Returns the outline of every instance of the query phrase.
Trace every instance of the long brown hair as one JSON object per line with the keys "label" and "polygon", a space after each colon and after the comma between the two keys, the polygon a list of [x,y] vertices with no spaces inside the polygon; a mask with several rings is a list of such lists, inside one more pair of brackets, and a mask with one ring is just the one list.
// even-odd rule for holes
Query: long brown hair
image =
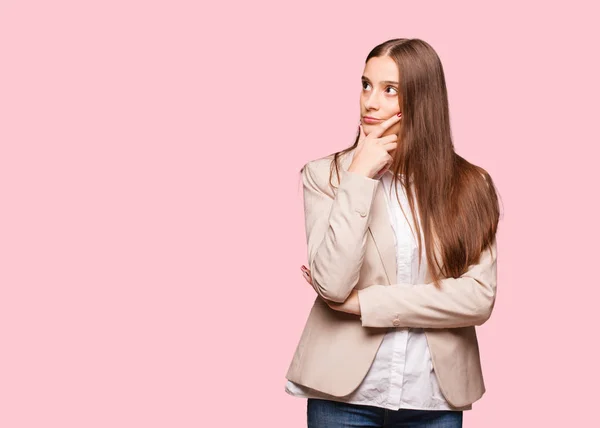
{"label": "long brown hair", "polygon": [[[434,49],[423,40],[398,38],[389,40],[373,48],[366,58],[365,63],[372,57],[389,56],[398,66],[400,90],[403,96],[401,133],[393,161],[389,168],[393,175],[393,181],[398,198],[398,181],[405,188],[413,218],[416,219],[414,198],[416,197],[428,263],[433,281],[437,287],[441,288],[440,279],[447,277],[457,278],[467,271],[469,266],[478,261],[482,251],[491,246],[495,239],[500,215],[497,192],[491,177],[484,169],[469,162],[455,153],[451,133],[447,91],[442,64]],[[356,140],[352,146],[332,154],[330,185],[334,187],[332,180],[334,170],[340,182],[338,157],[357,148],[360,132],[357,132]],[[421,229],[419,222],[415,221],[419,250],[419,263],[421,263]],[[414,188],[399,179],[398,173],[411,178]],[[437,245],[442,260],[437,260],[433,246]]]}

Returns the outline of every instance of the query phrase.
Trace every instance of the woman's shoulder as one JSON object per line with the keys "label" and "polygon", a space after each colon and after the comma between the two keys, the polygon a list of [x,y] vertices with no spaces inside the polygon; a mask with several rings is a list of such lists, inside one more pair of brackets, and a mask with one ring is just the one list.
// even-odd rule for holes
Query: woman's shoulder
{"label": "woman's shoulder", "polygon": [[[335,158],[335,153],[333,153],[328,155],[318,158],[311,160],[304,165],[302,169],[307,168],[312,172],[320,172],[321,170],[325,170],[328,172],[332,170],[332,164]],[[351,159],[354,149],[341,153],[337,156],[338,166],[345,166],[347,167],[346,163]]]}
{"label": "woman's shoulder", "polygon": [[[335,186],[339,185],[338,176],[335,171],[334,163],[335,153],[321,157],[311,160],[304,164],[301,170],[303,177],[315,186],[324,191],[331,188],[332,181]],[[352,150],[338,155],[337,160],[339,170],[347,169],[348,165],[348,162],[352,155]]]}
{"label": "woman's shoulder", "polygon": [[325,185],[329,182],[332,157],[326,156],[321,158],[311,160],[304,165],[301,170],[304,185],[315,188],[321,191],[325,191],[329,187]]}

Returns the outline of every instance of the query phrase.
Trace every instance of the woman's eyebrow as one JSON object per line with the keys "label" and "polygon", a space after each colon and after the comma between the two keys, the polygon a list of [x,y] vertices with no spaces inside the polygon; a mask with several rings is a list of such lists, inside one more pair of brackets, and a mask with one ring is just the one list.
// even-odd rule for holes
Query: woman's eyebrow
{"label": "woman's eyebrow", "polygon": [[[387,80],[383,80],[385,81],[381,81],[380,83],[387,84],[394,84],[398,85],[400,83],[396,81]],[[366,80],[364,81],[372,82],[365,76],[361,76],[361,80]]]}

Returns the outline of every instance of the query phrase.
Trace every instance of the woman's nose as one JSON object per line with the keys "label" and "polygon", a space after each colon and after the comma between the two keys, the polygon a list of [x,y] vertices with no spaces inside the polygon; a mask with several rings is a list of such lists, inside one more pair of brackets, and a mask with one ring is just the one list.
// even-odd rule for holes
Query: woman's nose
{"label": "woman's nose", "polygon": [[368,109],[377,109],[379,104],[377,96],[374,92],[365,100],[365,108]]}

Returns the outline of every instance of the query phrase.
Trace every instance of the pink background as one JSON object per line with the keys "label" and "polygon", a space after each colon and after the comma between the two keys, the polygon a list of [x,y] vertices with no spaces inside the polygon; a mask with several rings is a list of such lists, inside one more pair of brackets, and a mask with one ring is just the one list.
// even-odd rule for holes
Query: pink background
{"label": "pink background", "polygon": [[354,141],[363,60],[372,47],[392,37],[417,37],[429,42],[441,56],[447,80],[456,152],[490,172],[500,192],[503,212],[499,228],[498,298],[491,320],[478,328],[487,392],[465,416],[465,427],[543,427],[591,426],[597,423],[598,377],[598,204],[599,84],[597,12],[591,2],[571,1],[567,7],[544,2],[503,2],[489,6],[479,2],[316,2],[68,1],[43,2],[4,0],[0,2],[0,427],[306,427],[306,400],[286,395],[284,377],[314,298],[314,291],[302,278],[299,266],[307,261],[299,168],[307,161],[346,147]]}

